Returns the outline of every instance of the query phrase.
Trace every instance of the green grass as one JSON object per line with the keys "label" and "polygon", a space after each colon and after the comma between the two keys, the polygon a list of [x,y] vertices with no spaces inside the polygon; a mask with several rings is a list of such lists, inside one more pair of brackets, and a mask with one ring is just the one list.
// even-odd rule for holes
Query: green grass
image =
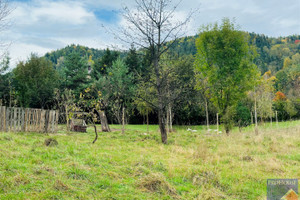
{"label": "green grass", "polygon": [[[146,125],[128,125],[126,133],[122,135],[120,130],[110,133],[100,133],[98,140],[93,146],[92,142],[94,138],[93,128],[89,128],[87,133],[66,133],[62,125],[58,134],[46,135],[35,133],[0,133],[0,199],[131,199],[256,199],[266,199],[266,181],[270,178],[300,178],[300,121],[295,121],[269,125],[271,124],[260,125],[260,135],[255,135],[252,127],[245,128],[240,134],[239,129],[234,129],[231,135],[227,137],[223,134],[207,133],[204,126],[188,126],[199,131],[193,133],[186,131],[187,126],[175,126],[176,131],[170,134],[168,146],[161,144],[158,126],[150,126],[150,132],[146,135]],[[55,138],[58,142],[58,146],[46,147],[43,142],[48,138]],[[111,129],[120,129],[119,125],[113,125]]]}

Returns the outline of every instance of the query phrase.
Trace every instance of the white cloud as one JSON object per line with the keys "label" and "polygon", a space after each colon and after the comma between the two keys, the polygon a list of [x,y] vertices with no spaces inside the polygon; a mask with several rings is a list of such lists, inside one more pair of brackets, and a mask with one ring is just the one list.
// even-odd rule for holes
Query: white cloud
{"label": "white cloud", "polygon": [[90,20],[95,19],[95,16],[84,8],[83,4],[78,2],[72,2],[74,3],[60,1],[52,2],[47,1],[43,0],[39,1],[36,0],[30,4],[24,3],[16,3],[16,8],[12,14],[12,16],[15,20],[18,26],[27,25],[32,25],[38,23],[64,23],[74,25],[78,25],[86,23]]}
{"label": "white cloud", "polygon": [[[1,37],[4,41],[8,41],[13,43],[9,50],[14,61],[27,59],[31,52],[36,52],[42,55],[48,51],[54,50],[63,47],[72,43],[84,45],[96,48],[104,48],[112,44],[121,43],[113,38],[112,34],[106,33],[105,29],[101,28],[101,24],[105,24],[109,28],[115,27],[123,23],[121,17],[112,21],[106,21],[107,14],[101,17],[95,15],[95,11],[101,12],[104,9],[108,11],[121,9],[123,5],[134,6],[134,0],[111,0],[107,1],[101,0],[31,0],[24,2],[17,2],[13,3],[14,11],[10,16],[13,20],[13,24],[9,30]],[[296,34],[300,34],[300,0],[273,0],[272,2],[256,0],[183,0],[176,13],[174,20],[184,19],[187,14],[191,9],[199,7],[199,12],[195,14],[189,26],[186,29],[189,36],[195,34],[201,25],[220,21],[223,17],[236,18],[236,22],[240,25],[242,30],[253,32],[262,33],[271,36],[282,36]]]}
{"label": "white cloud", "polygon": [[13,4],[16,8],[10,17],[12,18],[13,24],[10,29],[5,33],[6,39],[13,42],[9,50],[12,58],[12,65],[15,65],[17,61],[26,59],[33,51],[42,55],[49,51],[64,47],[72,43],[84,45],[96,48],[105,48],[111,41],[108,35],[105,35],[103,30],[101,30],[101,21],[99,21],[90,8],[83,3],[78,1],[59,1],[35,0],[29,3],[19,2]]}

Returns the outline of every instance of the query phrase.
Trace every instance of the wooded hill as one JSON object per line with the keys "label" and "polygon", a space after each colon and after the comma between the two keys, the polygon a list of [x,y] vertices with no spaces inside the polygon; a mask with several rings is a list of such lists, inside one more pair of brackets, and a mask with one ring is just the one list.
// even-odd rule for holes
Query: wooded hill
{"label": "wooded hill", "polygon": [[[292,56],[300,52],[300,35],[296,35],[285,37],[277,37],[279,38],[265,36],[264,34],[249,33],[249,42],[255,46],[258,55],[255,60],[255,64],[257,65],[263,74],[270,70],[274,74],[280,70],[284,67],[284,62],[285,58],[292,58]],[[45,54],[45,57],[50,60],[53,64],[57,64],[60,58],[68,55],[74,52],[78,52],[81,56],[85,56],[88,58],[91,56],[93,60],[101,59],[105,53],[105,49],[101,50],[99,49],[89,48],[84,46],[72,44],[64,48],[54,51]],[[184,37],[178,40],[174,45],[172,51],[179,56],[188,55],[194,55],[198,52],[195,45],[195,41],[198,35],[194,36],[190,36]],[[117,51],[111,50],[112,53],[117,53],[123,57],[127,55],[128,51]]]}
{"label": "wooded hill", "polygon": [[[26,62],[20,62],[13,72],[6,73],[0,70],[0,97],[2,105],[54,109],[61,108],[60,101],[62,97],[56,96],[62,93],[67,89],[73,91],[69,98],[79,105],[81,96],[98,95],[96,91],[100,91],[101,109],[105,110],[110,122],[120,123],[122,116],[121,107],[126,107],[126,121],[130,123],[145,123],[149,119],[150,123],[157,123],[155,109],[151,107],[151,103],[155,104],[155,92],[150,84],[153,80],[152,71],[150,64],[151,56],[145,51],[132,48],[128,51],[100,50],[77,45],[70,45],[65,48],[50,52],[40,58],[34,55]],[[261,111],[257,114],[262,121],[275,118],[274,111],[278,111],[278,118],[283,121],[292,118],[300,118],[300,35],[275,38],[253,33],[248,33],[249,41],[256,49],[257,55],[254,61],[261,72],[261,76],[265,83],[261,83],[260,92],[269,96],[260,95],[262,98],[257,106]],[[205,102],[195,87],[194,61],[197,50],[195,43],[198,36],[189,36],[182,38],[175,42],[169,53],[162,60],[161,66],[165,72],[168,88],[166,92],[175,96],[169,109],[174,123],[179,124],[204,124],[206,119],[205,114]],[[254,104],[253,99],[246,97],[239,105],[236,111],[236,124],[243,117],[243,125],[248,125],[251,121],[251,114]],[[215,123],[217,110],[212,103],[208,103],[209,121]],[[84,110],[87,104],[81,104]],[[144,102],[139,97],[143,96]],[[267,111],[270,107],[271,103],[272,109]]]}

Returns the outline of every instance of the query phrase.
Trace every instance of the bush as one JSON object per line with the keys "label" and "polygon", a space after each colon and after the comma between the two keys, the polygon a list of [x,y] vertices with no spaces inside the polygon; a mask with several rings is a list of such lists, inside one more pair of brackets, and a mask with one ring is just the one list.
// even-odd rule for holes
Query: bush
{"label": "bush", "polygon": [[236,108],[236,112],[235,121],[236,125],[240,127],[241,129],[241,127],[245,127],[251,125],[251,113],[248,107],[247,107],[241,103],[240,102]]}

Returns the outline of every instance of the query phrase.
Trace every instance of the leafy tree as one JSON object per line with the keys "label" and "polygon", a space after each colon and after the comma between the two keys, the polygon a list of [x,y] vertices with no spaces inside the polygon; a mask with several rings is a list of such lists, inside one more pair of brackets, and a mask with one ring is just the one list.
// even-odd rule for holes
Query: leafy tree
{"label": "leafy tree", "polygon": [[243,32],[237,30],[234,24],[225,18],[221,25],[216,24],[213,26],[208,26],[200,33],[199,37],[196,41],[196,44],[198,53],[196,57],[197,61],[196,67],[199,72],[203,73],[204,77],[208,77],[209,92],[215,105],[219,109],[226,132],[228,134],[231,128],[233,122],[232,119],[235,112],[235,108],[238,102],[244,97],[246,92],[252,88],[254,82],[254,78],[258,71],[257,66],[252,63],[255,53],[254,49],[248,44],[247,37]]}
{"label": "leafy tree", "polygon": [[257,106],[258,114],[261,118],[261,120],[272,119],[274,115],[273,106],[274,92],[274,88],[273,86],[276,79],[275,77],[271,75],[271,71],[267,71],[261,78],[257,87],[256,86],[257,100]]}
{"label": "leafy tree", "polygon": [[9,72],[2,75],[0,73],[0,106],[2,103],[2,105],[11,107],[13,105],[15,98],[15,88],[13,84],[13,74],[10,72]]}
{"label": "leafy tree", "polygon": [[117,120],[120,124],[124,124],[124,115],[125,115],[124,111],[125,107],[129,107],[129,102],[131,101],[131,97],[133,93],[133,75],[129,71],[128,67],[122,59],[118,58],[117,60],[113,62],[112,67],[107,69],[107,75],[102,77],[98,82],[98,90],[102,92],[103,98],[107,105],[110,105]]}
{"label": "leafy tree", "polygon": [[54,70],[51,62],[42,57],[41,58],[36,55],[32,54],[30,58],[25,62],[20,62],[17,66],[13,71],[18,101],[22,107],[44,108],[48,107],[53,103],[54,97],[54,90],[58,84],[58,73]]}
{"label": "leafy tree", "polygon": [[[195,88],[198,92],[201,99],[204,103],[205,108],[206,120],[207,129],[209,130],[209,101],[211,97],[209,93],[209,90],[208,77],[205,77],[201,71],[198,70],[200,69],[196,67],[195,70],[195,77],[197,80],[195,86]],[[197,61],[196,59],[195,65],[197,65]]]}
{"label": "leafy tree", "polygon": [[10,59],[7,53],[0,64],[0,105],[11,105],[12,101],[12,95],[14,92],[14,90],[12,84],[12,73],[10,72],[8,72],[10,60]]}
{"label": "leafy tree", "polygon": [[251,115],[250,110],[244,103],[240,102],[239,102],[236,108],[236,113],[235,120],[237,124],[240,129],[241,132],[242,127],[245,127],[250,125],[251,123]]}
{"label": "leafy tree", "polygon": [[285,94],[281,93],[283,92],[278,91],[275,95],[274,102],[274,109],[278,114],[278,119],[284,120],[285,118],[286,120],[288,115],[285,110],[285,106],[287,98],[286,98]]}
{"label": "leafy tree", "polygon": [[277,92],[276,92],[275,96],[274,101],[286,101],[287,99],[286,95],[283,93],[279,91]]}
{"label": "leafy tree", "polygon": [[70,127],[69,122],[72,117],[72,112],[76,110],[75,97],[72,90],[66,88],[62,91],[61,91],[57,89],[54,91],[57,105],[56,105],[61,112],[63,111],[65,114],[66,126],[68,132]]}
{"label": "leafy tree", "polygon": [[293,117],[298,113],[298,112],[295,107],[294,103],[292,101],[288,100],[287,100],[284,106],[284,109],[289,116],[291,120],[292,118]]}
{"label": "leafy tree", "polygon": [[277,90],[287,94],[288,98],[293,100],[300,99],[300,53],[295,53],[297,54],[293,55],[291,59],[286,58],[286,60],[284,68],[276,73],[276,83],[275,85]]}
{"label": "leafy tree", "polygon": [[[136,106],[136,108],[141,115],[146,116],[147,130],[148,133],[149,131],[149,114],[153,112],[153,108],[145,101],[141,100],[143,99],[137,98],[135,100],[134,98],[134,103]],[[137,92],[142,92],[139,89],[143,88],[141,87],[137,89]],[[141,90],[144,91],[144,89]],[[145,92],[144,94],[146,94]],[[141,95],[140,93],[139,95]]]}
{"label": "leafy tree", "polygon": [[8,53],[6,53],[3,58],[1,62],[0,63],[0,75],[5,74],[9,68],[10,58]]}
{"label": "leafy tree", "polygon": [[83,117],[86,121],[87,123],[91,123],[93,124],[96,136],[93,142],[94,144],[98,138],[96,123],[98,120],[97,114],[98,115],[99,115],[101,122],[102,129],[103,131],[103,125],[104,127],[103,120],[101,120],[101,115],[102,99],[102,95],[100,91],[97,91],[96,86],[94,83],[91,87],[87,88],[84,92],[80,94],[80,98],[78,104],[79,109],[80,107],[80,111],[82,111],[85,113]]}
{"label": "leafy tree", "polygon": [[184,104],[191,99],[194,94],[194,87],[195,81],[194,77],[195,75],[193,69],[193,62],[194,60],[192,56],[183,56],[179,58],[173,55],[165,54],[162,58],[161,62],[162,70],[162,76],[166,77],[162,83],[161,87],[166,95],[165,101],[167,105],[166,120],[167,130],[172,132],[172,127],[173,119],[175,112],[176,108],[180,107]]}

